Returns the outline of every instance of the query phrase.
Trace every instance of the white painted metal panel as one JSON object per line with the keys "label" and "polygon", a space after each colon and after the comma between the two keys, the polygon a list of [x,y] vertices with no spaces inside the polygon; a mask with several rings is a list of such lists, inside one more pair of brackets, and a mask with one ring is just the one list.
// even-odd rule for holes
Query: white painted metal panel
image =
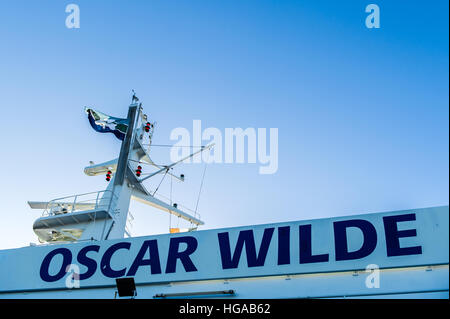
{"label": "white painted metal panel", "polygon": [[[152,240],[158,250],[158,255],[153,254],[150,259],[159,260],[160,272],[152,274],[150,265],[141,265],[133,276],[141,292],[140,296],[150,297],[165,291],[187,291],[190,286],[193,291],[206,291],[224,289],[224,285],[237,291],[236,298],[345,297],[370,295],[389,296],[409,294],[434,293],[440,296],[448,294],[448,264],[449,240],[448,223],[449,209],[441,207],[313,220],[201,231],[184,234],[170,234],[103,241],[33,247],[0,251],[0,298],[11,296],[11,293],[27,291],[27,295],[59,297],[64,296],[89,298],[98,296],[110,298],[115,286],[115,278],[107,276],[102,263],[107,251],[117,243],[129,247],[115,250],[106,264],[115,270],[125,269],[125,277],[145,244]],[[349,260],[336,260],[335,223],[362,220],[372,225],[376,231],[376,245],[371,253],[365,257]],[[64,267],[62,255],[56,254],[49,264],[48,270],[41,266],[47,255],[57,249],[63,249],[71,255],[71,262],[79,266],[82,274],[89,270],[86,266],[77,259],[82,248],[98,244],[98,252],[92,251],[86,255],[97,265],[92,276],[80,282],[80,289],[66,290],[66,280],[70,273],[53,282],[45,282],[41,276],[41,267],[54,277]],[[244,247],[236,268],[224,269],[223,256],[219,243],[219,234],[225,234],[229,237],[230,249],[233,254],[239,236],[244,232],[250,232],[254,237],[255,249],[258,254],[264,232],[273,229],[266,256],[261,264],[253,267],[248,265],[249,258]],[[422,253],[399,256],[388,256],[384,218],[414,214],[414,219],[396,223],[399,232],[409,231],[409,237],[398,238],[401,248],[420,246]],[[311,225],[312,254],[328,254],[328,261],[309,263],[300,263],[299,226]],[[369,290],[364,283],[365,277],[362,273],[368,264],[376,264],[382,271],[380,290]],[[196,270],[186,271],[186,265],[179,259],[175,259],[175,272],[166,271],[170,255],[184,252],[194,241],[196,245],[188,256]],[[289,227],[289,263],[279,264],[280,252],[279,229]],[[354,251],[363,245],[363,234],[356,228],[349,228],[347,234],[348,249]],[[169,248],[176,240],[181,240],[180,246]],[[142,259],[149,259],[149,252],[145,250]],[[430,271],[425,267],[431,265],[436,267]],[[357,277],[353,275],[353,271],[360,271]],[[290,280],[286,280],[286,275],[291,275]],[[415,235],[411,235],[411,230],[415,230]]]}

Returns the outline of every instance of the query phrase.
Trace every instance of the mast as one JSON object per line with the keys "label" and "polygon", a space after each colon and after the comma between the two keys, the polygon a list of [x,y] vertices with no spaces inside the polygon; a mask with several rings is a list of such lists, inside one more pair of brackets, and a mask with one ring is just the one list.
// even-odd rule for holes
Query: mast
{"label": "mast", "polygon": [[131,196],[133,190],[132,185],[127,179],[129,176],[129,159],[139,160],[132,150],[131,151],[132,142],[135,137],[137,125],[138,117],[141,111],[141,106],[136,103],[132,103],[136,100],[133,94],[133,100],[131,105],[129,106],[127,119],[128,123],[128,128],[124,139],[122,142],[116,171],[110,185],[112,185],[112,195],[117,198],[117,202],[116,206],[112,212],[112,221],[105,220],[104,227],[102,231],[101,239],[106,239],[123,238],[125,231],[126,223],[128,215]]}
{"label": "mast", "polygon": [[126,169],[129,155],[131,142],[133,135],[136,122],[136,116],[138,105],[136,104],[131,104],[129,107],[127,119],[129,124],[125,138],[122,142],[121,147],[116,173],[115,172],[114,186],[119,185],[123,185],[125,178]]}
{"label": "mast", "polygon": [[[165,166],[154,164],[144,146],[143,139],[148,133],[149,122],[144,125],[147,120],[146,115],[142,115],[142,105],[134,93],[132,101],[129,106],[127,119],[114,118],[102,113],[106,127],[110,118],[122,124],[124,134],[118,159],[112,160],[98,164],[93,163],[83,170],[88,176],[94,176],[107,174],[108,185],[106,190],[56,199],[48,202],[28,202],[31,208],[38,209],[44,209],[43,215],[34,222],[33,229],[41,242],[97,240],[117,239],[122,238],[127,234],[126,228],[131,198],[132,199],[167,212],[198,226],[205,224],[201,220],[181,210],[176,206],[165,202],[157,198],[147,190],[143,184],[144,181],[158,174],[165,173],[169,174],[183,183],[184,175],[177,176],[169,172],[171,168],[200,152],[210,149],[214,145],[209,145],[177,162]],[[157,171],[141,178],[139,167],[145,164],[156,167]],[[96,131],[109,132],[102,126],[101,128],[95,127]],[[95,119],[90,118],[91,125],[98,125]],[[152,131],[149,136],[151,140]]]}

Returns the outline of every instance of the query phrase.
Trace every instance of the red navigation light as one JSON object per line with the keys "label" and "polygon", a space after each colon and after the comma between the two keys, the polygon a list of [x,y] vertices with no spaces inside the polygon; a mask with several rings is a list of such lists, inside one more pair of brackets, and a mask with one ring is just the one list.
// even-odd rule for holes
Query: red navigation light
{"label": "red navigation light", "polygon": [[136,176],[140,177],[140,176],[142,172],[142,167],[139,165],[138,164],[136,171]]}
{"label": "red navigation light", "polygon": [[106,176],[106,181],[108,181],[109,182],[111,178],[112,171],[110,170],[108,170]]}
{"label": "red navigation light", "polygon": [[151,125],[149,122],[147,122],[144,128],[146,132],[149,132],[150,128],[150,124]]}

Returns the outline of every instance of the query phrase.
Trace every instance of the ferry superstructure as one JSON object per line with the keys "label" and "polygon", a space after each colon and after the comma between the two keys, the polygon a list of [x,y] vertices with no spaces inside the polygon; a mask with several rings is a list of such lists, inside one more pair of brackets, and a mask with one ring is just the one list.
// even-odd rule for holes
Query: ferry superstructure
{"label": "ferry superstructure", "polygon": [[[104,175],[109,183],[106,190],[43,202],[28,202],[31,208],[44,210],[43,215],[34,222],[33,229],[42,244],[0,251],[0,298],[139,298],[154,299],[187,298],[449,298],[449,219],[449,207],[445,206],[313,220],[206,230],[196,230],[204,223],[198,216],[157,198],[142,183],[155,175],[168,174],[182,182],[185,176],[173,174],[171,168],[189,158],[214,146],[208,145],[177,162],[166,165],[154,164],[149,154],[154,124],[149,122],[137,97],[133,95],[126,119],[115,118],[89,108],[85,110],[93,128],[101,132],[111,132],[122,141],[119,158],[106,162],[85,167],[85,173],[91,176]],[[186,220],[194,226],[187,231],[160,235],[126,238],[130,200],[136,200]],[[142,165],[155,166],[155,172],[142,176]]]}

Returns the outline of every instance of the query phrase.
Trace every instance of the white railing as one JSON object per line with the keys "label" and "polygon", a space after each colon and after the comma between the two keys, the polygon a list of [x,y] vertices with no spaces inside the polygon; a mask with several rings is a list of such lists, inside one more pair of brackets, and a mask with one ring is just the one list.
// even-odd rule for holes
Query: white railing
{"label": "white railing", "polygon": [[112,211],[114,209],[117,202],[117,196],[112,191],[108,190],[104,190],[100,191],[75,195],[54,199],[48,202],[47,206],[43,213],[43,216],[52,216],[76,212],[90,210],[95,210],[102,209],[108,212]]}

